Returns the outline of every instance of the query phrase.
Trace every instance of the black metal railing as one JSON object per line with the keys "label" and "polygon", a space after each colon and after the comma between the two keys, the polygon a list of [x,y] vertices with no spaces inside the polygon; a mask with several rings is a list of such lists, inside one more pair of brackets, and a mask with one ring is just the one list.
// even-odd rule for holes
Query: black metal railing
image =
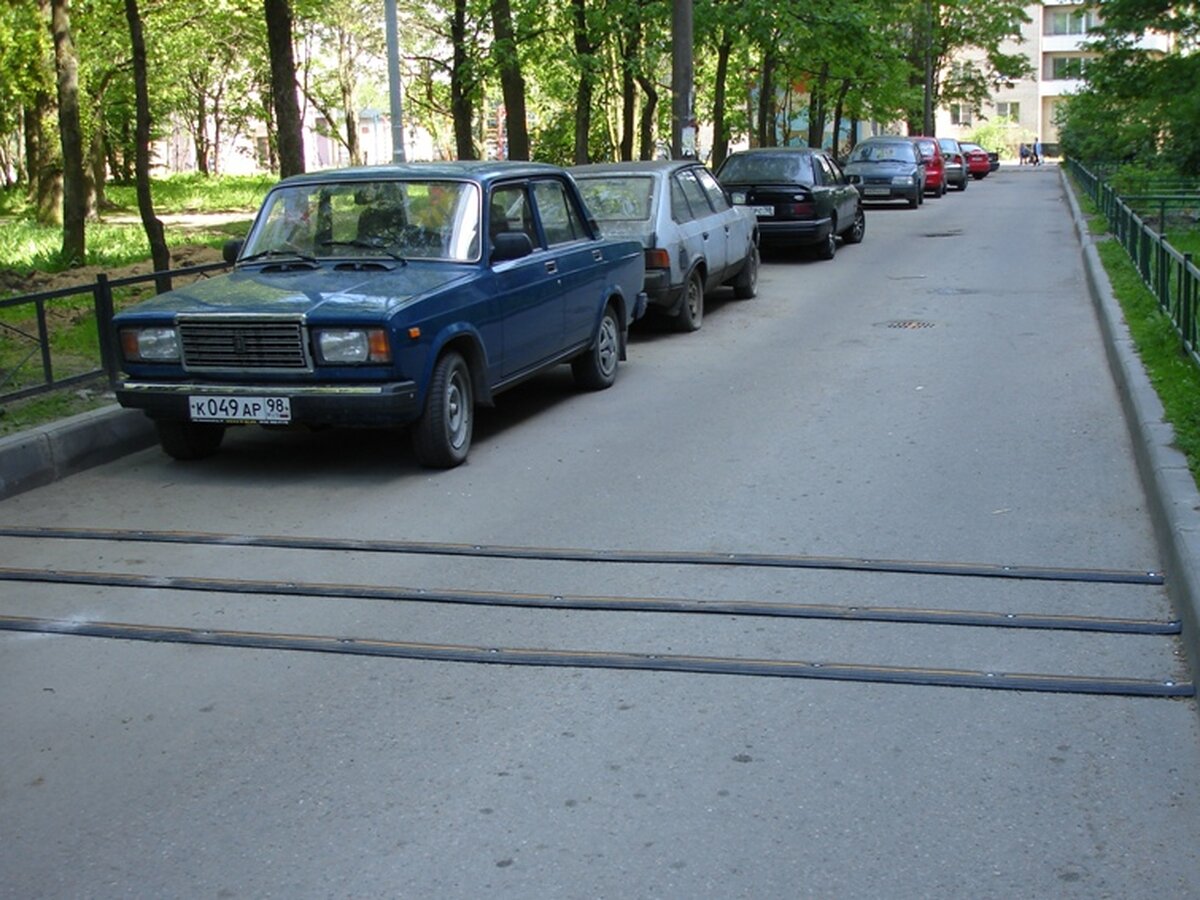
{"label": "black metal railing", "polygon": [[[113,279],[101,273],[93,283],[0,299],[0,402],[17,400],[105,377],[111,383],[119,373],[119,354],[112,327],[115,291],[145,283],[170,283],[175,277],[206,276],[212,272],[229,268],[221,262]],[[76,314],[60,326],[52,323],[49,313],[61,306],[94,316],[96,335],[94,355],[65,375],[55,363],[54,336],[57,328],[81,329],[86,325]],[[77,298],[89,296],[92,303],[81,305]],[[30,307],[27,314],[8,312]]]}
{"label": "black metal railing", "polygon": [[1188,182],[1154,185],[1152,190],[1134,195],[1120,195],[1105,178],[1090,171],[1072,159],[1067,166],[1075,180],[1104,216],[1110,233],[1121,243],[1148,289],[1154,294],[1161,309],[1169,316],[1181,338],[1184,347],[1196,364],[1200,366],[1200,316],[1196,307],[1200,302],[1200,273],[1191,254],[1175,249],[1166,238],[1168,227],[1191,228],[1200,220],[1200,187]]}

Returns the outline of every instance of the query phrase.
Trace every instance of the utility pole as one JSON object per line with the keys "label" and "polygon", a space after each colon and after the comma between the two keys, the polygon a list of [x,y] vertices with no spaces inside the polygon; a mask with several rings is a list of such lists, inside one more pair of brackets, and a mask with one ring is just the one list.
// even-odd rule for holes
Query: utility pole
{"label": "utility pole", "polygon": [[697,158],[696,135],[696,122],[694,114],[693,13],[692,0],[673,0],[672,9],[672,128],[671,151],[672,158]]}
{"label": "utility pole", "polygon": [[406,161],[404,141],[402,108],[403,102],[402,86],[400,78],[396,0],[384,0],[385,8],[386,35],[392,143],[392,163],[402,163]]}

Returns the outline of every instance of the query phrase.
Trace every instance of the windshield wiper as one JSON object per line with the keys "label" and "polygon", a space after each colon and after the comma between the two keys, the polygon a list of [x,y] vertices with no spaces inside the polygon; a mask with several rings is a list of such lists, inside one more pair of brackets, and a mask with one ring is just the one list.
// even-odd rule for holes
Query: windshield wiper
{"label": "windshield wiper", "polygon": [[407,264],[406,258],[385,246],[380,242],[357,239],[353,240],[325,240],[320,242],[321,247],[348,247],[380,251],[388,255],[394,260]]}
{"label": "windshield wiper", "polygon": [[318,261],[315,257],[293,249],[285,249],[273,248],[255,253],[241,258],[237,262],[242,263],[271,259],[276,259],[284,257],[315,265]]}

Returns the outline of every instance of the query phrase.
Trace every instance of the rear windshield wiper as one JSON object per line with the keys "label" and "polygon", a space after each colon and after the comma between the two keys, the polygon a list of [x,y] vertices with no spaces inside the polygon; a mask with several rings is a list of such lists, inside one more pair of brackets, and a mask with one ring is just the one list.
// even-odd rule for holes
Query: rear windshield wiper
{"label": "rear windshield wiper", "polygon": [[348,247],[380,251],[388,255],[394,260],[407,264],[406,258],[377,241],[371,241],[360,239],[353,240],[325,240],[320,242],[321,247]]}

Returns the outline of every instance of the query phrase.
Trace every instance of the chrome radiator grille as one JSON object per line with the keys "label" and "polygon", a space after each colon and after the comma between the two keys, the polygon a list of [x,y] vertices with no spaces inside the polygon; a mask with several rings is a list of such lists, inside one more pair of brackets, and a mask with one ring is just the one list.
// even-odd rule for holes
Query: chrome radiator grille
{"label": "chrome radiator grille", "polygon": [[178,323],[185,369],[257,369],[302,370],[310,367],[304,344],[304,328],[297,320],[207,319],[200,320],[182,320]]}

